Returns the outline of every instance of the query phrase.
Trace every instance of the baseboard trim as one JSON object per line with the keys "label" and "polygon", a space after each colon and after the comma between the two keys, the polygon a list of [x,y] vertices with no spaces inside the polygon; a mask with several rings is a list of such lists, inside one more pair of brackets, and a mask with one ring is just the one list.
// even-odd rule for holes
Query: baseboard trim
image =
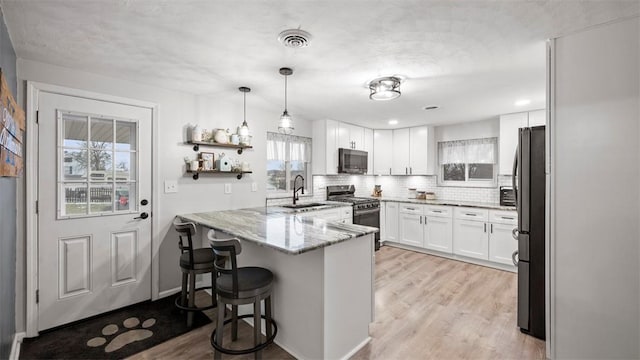
{"label": "baseboard trim", "polygon": [[178,293],[181,291],[181,287],[180,286],[171,289],[159,292],[158,299],[161,299]]}
{"label": "baseboard trim", "polygon": [[9,357],[9,360],[18,360],[19,358],[20,353],[20,349],[22,341],[26,336],[26,332],[19,332],[14,334],[11,350]]}
{"label": "baseboard trim", "polygon": [[342,360],[346,360],[350,358],[354,355],[361,349],[369,343],[372,339],[369,335],[367,338],[354,348],[342,358]]}

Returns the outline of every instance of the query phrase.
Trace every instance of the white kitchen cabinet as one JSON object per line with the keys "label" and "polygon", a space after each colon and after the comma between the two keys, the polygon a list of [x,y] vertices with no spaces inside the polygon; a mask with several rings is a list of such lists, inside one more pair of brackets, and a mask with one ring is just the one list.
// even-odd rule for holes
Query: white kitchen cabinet
{"label": "white kitchen cabinet", "polygon": [[395,202],[385,202],[385,216],[384,220],[385,224],[385,236],[384,240],[387,241],[398,242],[398,225],[399,217],[398,208],[399,204]]}
{"label": "white kitchen cabinet", "polygon": [[413,213],[400,212],[399,217],[399,235],[398,242],[408,245],[419,247],[423,247],[424,243],[423,220],[421,214]]}
{"label": "white kitchen cabinet", "polygon": [[393,130],[374,130],[374,141],[375,149],[373,152],[373,169],[375,175],[390,175],[393,162]]}
{"label": "white kitchen cabinet", "polygon": [[338,173],[338,138],[339,122],[327,119],[314,121],[312,127],[313,132],[312,151],[312,171],[314,175],[334,175]]}
{"label": "white kitchen cabinet", "polygon": [[483,221],[479,221],[459,219],[454,219],[453,232],[453,250],[454,254],[480,259],[488,260],[488,256],[489,248],[488,243],[489,239],[487,229],[487,223]]}
{"label": "white kitchen cabinet", "polygon": [[513,225],[490,223],[489,256],[490,261],[501,263],[513,266],[512,255],[517,249],[518,243],[512,236]]}
{"label": "white kitchen cabinet", "polygon": [[359,150],[364,150],[365,146],[364,137],[364,128],[354,125],[340,122],[338,130],[338,147],[343,148]]}
{"label": "white kitchen cabinet", "polygon": [[[409,175],[434,175],[435,149],[434,132],[432,127],[425,126],[410,128],[409,131]],[[397,144],[397,146],[404,146],[401,144]],[[396,144],[394,144],[394,152],[395,148]]]}
{"label": "white kitchen cabinet", "polygon": [[364,128],[364,149],[362,149],[368,153],[368,166],[367,174],[374,174],[374,167],[373,163],[374,159],[374,132],[372,129]]}
{"label": "white kitchen cabinet", "polygon": [[401,129],[393,130],[392,164],[392,175],[409,175],[410,159],[410,128],[405,129]]}
{"label": "white kitchen cabinet", "polygon": [[499,175],[512,175],[513,169],[513,164],[515,153],[518,143],[518,129],[526,127],[545,125],[546,121],[546,109],[532,111],[502,115],[501,114],[500,119],[499,146]]}
{"label": "white kitchen cabinet", "polygon": [[451,207],[445,206],[425,205],[423,209],[424,219],[424,246],[425,248],[451,254],[453,250],[453,225],[452,218],[453,212]]}

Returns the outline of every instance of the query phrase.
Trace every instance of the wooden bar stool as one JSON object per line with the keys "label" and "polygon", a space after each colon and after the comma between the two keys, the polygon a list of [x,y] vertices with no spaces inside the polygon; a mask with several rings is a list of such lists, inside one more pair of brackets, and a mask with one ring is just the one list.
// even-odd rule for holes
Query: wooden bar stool
{"label": "wooden bar stool", "polygon": [[[217,326],[211,335],[211,343],[214,348],[214,359],[221,359],[221,354],[239,355],[253,353],[256,359],[261,359],[262,350],[272,343],[277,333],[277,327],[275,322],[272,318],[271,295],[273,280],[273,274],[270,270],[259,267],[237,267],[237,255],[241,253],[241,243],[236,239],[218,241],[209,241],[215,255],[215,267],[217,275],[215,290],[217,295],[218,307]],[[225,324],[232,323],[232,341],[237,340],[237,320],[243,318],[253,317],[254,323],[254,347],[248,349],[234,350],[223,347],[223,329]],[[253,314],[237,316],[237,305],[253,304]],[[266,324],[266,341],[261,343],[261,321],[264,317]],[[232,317],[225,320],[225,310],[226,304],[232,305]],[[261,315],[261,300],[265,300],[265,315]]]}
{"label": "wooden bar stool", "polygon": [[[210,309],[216,306],[215,283],[216,280],[214,263],[215,257],[211,249],[207,248],[202,248],[194,249],[193,244],[193,238],[196,233],[196,225],[191,222],[181,222],[179,218],[175,218],[173,224],[175,229],[179,235],[179,240],[178,244],[181,252],[179,263],[180,268],[182,272],[182,281],[181,292],[175,301],[175,305],[180,309],[188,312],[187,319],[187,325],[192,327],[193,319],[193,312]],[[212,305],[201,307],[195,307],[195,294],[198,290],[212,288]],[[206,273],[211,273],[212,286],[196,288],[196,275]]]}

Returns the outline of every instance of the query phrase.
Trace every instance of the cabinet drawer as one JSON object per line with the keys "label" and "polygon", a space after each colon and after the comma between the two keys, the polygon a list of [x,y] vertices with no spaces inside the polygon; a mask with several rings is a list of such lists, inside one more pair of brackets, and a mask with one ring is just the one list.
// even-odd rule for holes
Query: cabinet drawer
{"label": "cabinet drawer", "polygon": [[488,221],[488,210],[486,209],[474,208],[460,207],[454,209],[454,217],[457,219],[463,219],[475,221]]}
{"label": "cabinet drawer", "polygon": [[489,221],[492,223],[510,225],[517,225],[517,221],[518,219],[516,211],[492,210],[489,213]]}
{"label": "cabinet drawer", "polygon": [[409,214],[413,214],[422,215],[423,211],[423,206],[418,204],[405,203],[401,203],[399,207],[400,207],[399,211],[402,213]]}
{"label": "cabinet drawer", "polygon": [[342,216],[343,219],[352,218],[353,216],[353,211],[352,207],[343,207],[345,208],[341,208],[341,212]]}
{"label": "cabinet drawer", "polygon": [[424,208],[424,215],[432,217],[439,217],[452,218],[453,214],[452,212],[452,208],[447,206],[442,206],[426,205]]}

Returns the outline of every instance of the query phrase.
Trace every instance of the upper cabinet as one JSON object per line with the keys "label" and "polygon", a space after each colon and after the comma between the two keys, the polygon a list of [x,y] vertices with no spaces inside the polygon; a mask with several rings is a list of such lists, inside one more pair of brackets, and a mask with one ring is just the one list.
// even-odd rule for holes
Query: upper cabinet
{"label": "upper cabinet", "polygon": [[365,151],[365,147],[364,134],[365,129],[362,127],[340,122],[338,126],[338,148],[344,148],[349,149],[360,150]]}
{"label": "upper cabinet", "polygon": [[391,175],[393,162],[393,130],[374,130],[374,141],[376,150],[374,151],[373,162],[374,175]]}
{"label": "upper cabinet", "polygon": [[408,128],[404,129],[393,130],[393,145],[391,149],[378,148],[378,151],[392,151],[392,175],[409,175],[410,149],[410,132]]}
{"label": "upper cabinet", "polygon": [[499,154],[499,175],[512,175],[515,153],[518,143],[518,129],[526,127],[545,125],[546,121],[546,111],[544,109],[535,111],[509,114],[500,116]]}
{"label": "upper cabinet", "polygon": [[[434,175],[435,149],[434,132],[432,127],[425,126],[393,130],[393,146],[390,148],[392,152],[392,175]],[[390,151],[389,148],[384,148],[376,147],[382,151]]]}

